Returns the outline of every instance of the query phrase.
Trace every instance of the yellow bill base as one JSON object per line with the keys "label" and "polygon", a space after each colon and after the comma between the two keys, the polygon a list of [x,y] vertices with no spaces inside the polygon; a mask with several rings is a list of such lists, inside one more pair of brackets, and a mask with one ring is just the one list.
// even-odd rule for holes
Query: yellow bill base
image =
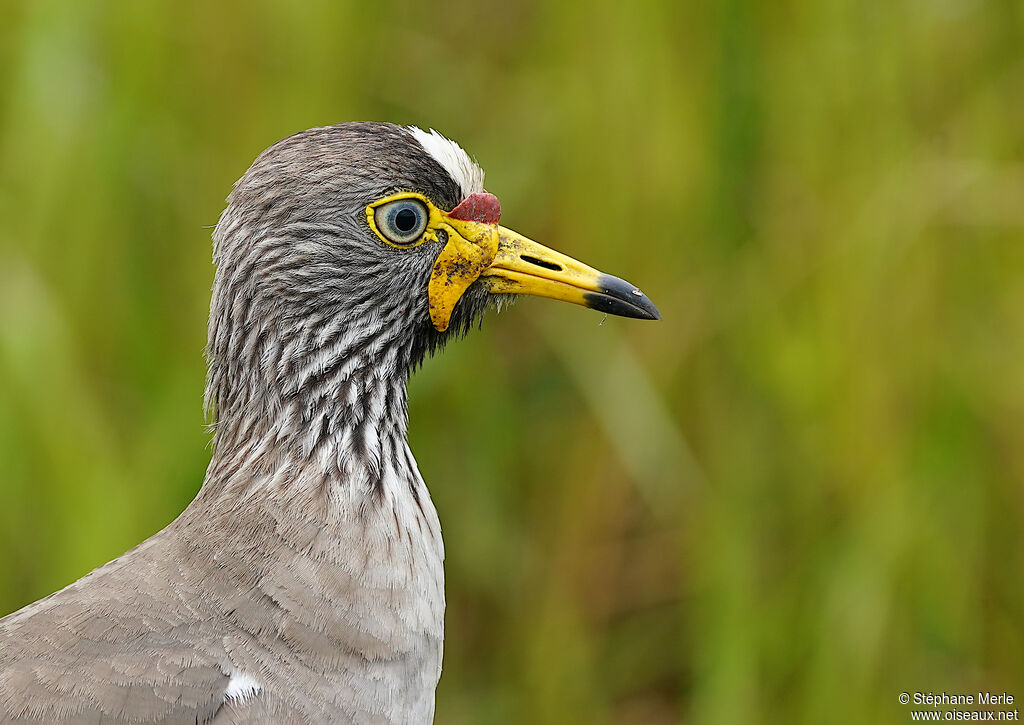
{"label": "yellow bill base", "polygon": [[455,305],[471,284],[478,279],[493,294],[523,294],[565,301],[615,315],[643,319],[661,319],[657,309],[639,289],[625,281],[594,269],[568,256],[543,246],[506,228],[494,225],[445,218],[440,222],[450,237],[434,266],[428,289],[428,296],[431,320],[438,331],[447,329]]}

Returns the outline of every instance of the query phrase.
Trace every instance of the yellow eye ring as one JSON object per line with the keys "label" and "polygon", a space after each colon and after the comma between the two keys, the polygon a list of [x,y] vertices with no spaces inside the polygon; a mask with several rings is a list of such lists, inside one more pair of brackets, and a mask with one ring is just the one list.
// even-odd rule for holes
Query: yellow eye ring
{"label": "yellow eye ring", "polygon": [[367,222],[376,235],[389,246],[405,249],[418,246],[426,241],[436,240],[436,228],[442,221],[442,213],[424,195],[414,192],[402,192],[379,199],[366,207]]}

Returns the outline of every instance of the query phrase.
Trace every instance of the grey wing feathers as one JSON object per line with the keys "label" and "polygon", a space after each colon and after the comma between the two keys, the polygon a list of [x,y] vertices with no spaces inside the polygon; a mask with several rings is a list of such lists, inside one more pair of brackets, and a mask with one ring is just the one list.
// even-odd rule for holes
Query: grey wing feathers
{"label": "grey wing feathers", "polygon": [[209,723],[223,703],[229,677],[211,622],[176,596],[176,572],[153,566],[154,561],[165,561],[162,543],[155,537],[134,550],[58,592],[0,620],[0,723]]}
{"label": "grey wing feathers", "polygon": [[[273,725],[305,723],[309,721],[308,717],[278,698],[258,696],[243,702],[228,701],[219,709],[211,722],[211,725]],[[345,722],[334,720],[337,725],[345,725]]]}

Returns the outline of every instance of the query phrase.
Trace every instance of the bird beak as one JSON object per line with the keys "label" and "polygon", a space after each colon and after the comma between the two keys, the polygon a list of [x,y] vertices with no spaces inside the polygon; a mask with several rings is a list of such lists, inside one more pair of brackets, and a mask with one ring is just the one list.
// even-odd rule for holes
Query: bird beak
{"label": "bird beak", "polygon": [[561,253],[552,250],[497,224],[501,207],[493,195],[483,192],[472,194],[451,212],[435,211],[434,227],[447,231],[448,241],[435,262],[428,288],[429,313],[434,326],[439,332],[447,329],[455,305],[471,284],[478,280],[491,294],[526,294],[570,302],[618,316],[656,320],[661,319],[658,310],[638,288],[619,278],[605,274]]}
{"label": "bird beak", "polygon": [[643,292],[625,280],[603,273],[567,256],[520,235],[509,229],[498,226],[498,248],[493,263],[481,274],[481,283],[493,294],[526,294],[569,302],[614,315],[639,319],[660,320],[660,313]]}

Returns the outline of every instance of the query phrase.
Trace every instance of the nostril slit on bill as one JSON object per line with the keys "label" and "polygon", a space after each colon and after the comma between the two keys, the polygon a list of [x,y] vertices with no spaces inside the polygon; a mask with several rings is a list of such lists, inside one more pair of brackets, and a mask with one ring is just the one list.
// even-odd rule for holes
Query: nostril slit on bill
{"label": "nostril slit on bill", "polygon": [[555,263],[545,261],[529,255],[520,255],[521,259],[526,262],[553,271],[562,271],[562,267]]}

